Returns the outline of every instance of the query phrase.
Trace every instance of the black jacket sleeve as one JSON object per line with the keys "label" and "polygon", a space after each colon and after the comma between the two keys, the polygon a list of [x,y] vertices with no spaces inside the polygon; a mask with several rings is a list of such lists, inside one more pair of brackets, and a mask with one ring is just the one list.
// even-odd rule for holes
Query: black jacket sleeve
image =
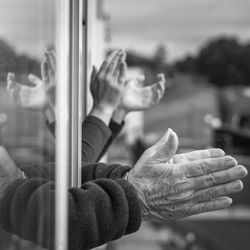
{"label": "black jacket sleeve", "polygon": [[109,125],[109,127],[111,131],[111,135],[105,145],[100,155],[97,160],[101,160],[100,159],[108,150],[112,143],[119,134],[124,126],[124,122],[123,122],[120,124],[119,124],[114,121],[112,119]]}
{"label": "black jacket sleeve", "polygon": [[[116,179],[124,177],[129,170],[132,169],[128,166],[123,166],[118,164],[114,164],[108,165],[104,163],[96,162],[94,163],[82,163],[82,169],[81,167],[82,177],[82,183],[93,180],[103,178]],[[32,165],[20,168],[28,179],[35,178],[40,178],[54,181],[55,179],[55,162],[51,162],[44,165]]]}
{"label": "black jacket sleeve", "polygon": [[[115,139],[122,129],[124,125],[124,121],[121,125],[112,120],[111,121],[108,128],[100,119],[93,116],[87,116],[82,125],[82,161],[87,162],[92,162],[99,161],[104,154],[105,154],[112,143],[114,139]],[[52,124],[46,123],[53,136],[55,136],[55,123],[50,123]]]}
{"label": "black jacket sleeve", "polygon": [[[101,158],[103,149],[111,136],[111,132],[110,128],[106,126],[104,122],[97,118],[93,116],[87,116],[82,125],[82,161],[87,162],[94,162]],[[47,125],[52,134],[55,136],[55,123],[49,124],[48,122]]]}
{"label": "black jacket sleeve", "polygon": [[[141,214],[140,203],[135,190],[128,182],[123,179],[111,180],[113,179],[100,179],[91,182],[87,182],[80,188],[69,188],[68,193],[69,211],[68,215],[69,225],[69,235],[68,242],[70,250],[83,249],[89,249],[103,244],[109,241],[118,239],[124,235],[135,232],[139,229],[141,222]],[[54,249],[55,202],[55,183],[48,180],[40,179],[18,179],[10,184],[5,191],[5,194],[0,203],[0,225],[7,231],[15,234],[26,240],[32,241],[41,246],[50,249]]]}

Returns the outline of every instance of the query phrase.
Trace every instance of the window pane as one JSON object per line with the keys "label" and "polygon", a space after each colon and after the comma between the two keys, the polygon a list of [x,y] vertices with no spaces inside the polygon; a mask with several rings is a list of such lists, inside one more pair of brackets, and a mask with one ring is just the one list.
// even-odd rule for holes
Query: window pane
{"label": "window pane", "polygon": [[[54,189],[54,184],[47,184],[49,180],[54,181],[55,159],[54,120],[51,101],[54,95],[50,90],[51,99],[48,98],[48,86],[52,83],[51,66],[48,58],[44,56],[45,49],[52,51],[55,47],[55,1],[45,0],[2,0],[0,4],[0,142],[1,146],[0,151],[1,200],[0,202],[1,210],[0,249],[42,249],[35,244],[22,239],[31,239],[44,246],[49,241],[53,242],[53,231],[54,215],[45,213],[49,210],[54,212],[54,193],[50,191]],[[45,59],[44,73],[42,82],[41,63]],[[6,194],[10,195],[11,201],[7,203]],[[24,176],[30,180],[22,179]],[[8,89],[7,86],[7,76],[8,78]]]}
{"label": "window pane", "polygon": [[[177,133],[179,140],[178,154],[200,149],[215,147],[221,148],[249,170],[250,166],[250,76],[249,72],[250,54],[249,32],[250,18],[249,12],[250,2],[243,0],[236,1],[232,0],[225,1],[145,0],[105,0],[105,7],[110,16],[111,41],[109,45],[110,50],[118,48],[123,48],[127,51],[128,79],[139,77],[142,72],[145,76],[144,86],[157,82],[157,74],[163,72],[166,77],[167,88],[161,102],[141,112],[127,114],[125,121],[125,127],[121,135],[109,150],[109,163],[120,163],[134,165],[146,148],[154,144],[169,127]],[[140,232],[116,244],[117,249],[136,249],[142,246],[148,249],[233,249],[244,250],[249,248],[250,212],[250,180],[248,176],[242,180],[245,188],[242,192],[232,194],[233,203],[228,209],[193,217],[189,220],[162,224],[144,224]],[[127,106],[138,105],[138,95],[134,94],[134,98],[131,90]]]}

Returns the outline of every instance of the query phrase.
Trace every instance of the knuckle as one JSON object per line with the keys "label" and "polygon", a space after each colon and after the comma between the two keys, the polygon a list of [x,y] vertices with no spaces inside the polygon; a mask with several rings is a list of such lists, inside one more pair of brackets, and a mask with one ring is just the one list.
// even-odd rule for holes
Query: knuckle
{"label": "knuckle", "polygon": [[177,183],[174,187],[174,193],[178,195],[183,193],[184,191],[183,185],[181,183]]}
{"label": "knuckle", "polygon": [[215,192],[213,188],[208,188],[205,193],[205,197],[206,196],[208,200],[211,200],[215,198],[216,196]]}
{"label": "knuckle", "polygon": [[216,182],[214,175],[210,173],[211,174],[208,174],[206,178],[206,182],[209,187],[214,186]]}
{"label": "knuckle", "polygon": [[200,213],[204,212],[208,210],[208,206],[207,203],[203,202],[200,204],[200,205],[199,209]]}
{"label": "knuckle", "polygon": [[207,175],[209,172],[209,162],[206,160],[202,161],[202,163],[200,165],[201,170],[203,174]]}

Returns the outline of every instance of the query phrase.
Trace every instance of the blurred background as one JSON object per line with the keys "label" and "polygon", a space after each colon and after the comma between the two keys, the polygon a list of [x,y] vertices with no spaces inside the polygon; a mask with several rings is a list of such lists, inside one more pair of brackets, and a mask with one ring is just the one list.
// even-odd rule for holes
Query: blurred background
{"label": "blurred background", "polygon": [[[109,161],[133,164],[145,149],[151,145],[165,132],[168,127],[172,128],[179,136],[179,152],[211,147],[219,147],[224,149],[226,153],[233,156],[250,170],[250,23],[250,0],[224,0],[220,1],[212,0],[175,0],[135,0],[105,0],[105,11],[108,15],[107,19],[109,48],[124,48],[128,54],[127,59],[131,76],[142,73],[146,74],[146,84],[152,83],[155,79],[156,74],[162,72],[166,75],[168,88],[161,103],[144,113],[132,114],[127,121],[127,126],[123,135],[109,152]],[[230,209],[201,215],[182,221],[163,224],[156,224],[145,223],[139,233],[129,236],[114,244],[114,249],[130,249],[199,250],[238,249],[245,250],[249,249],[250,241],[248,236],[250,229],[250,176],[244,179],[244,191],[233,196],[233,204]]]}
{"label": "blurred background", "polygon": [[[127,61],[129,68],[128,77],[134,77],[143,73],[146,77],[146,85],[154,82],[157,73],[163,72],[166,76],[168,88],[161,103],[144,113],[139,112],[129,115],[123,132],[109,151],[106,161],[133,165],[145,149],[151,145],[170,127],[179,135],[179,153],[203,148],[216,147],[222,148],[250,170],[250,28],[250,0],[186,0],[93,0],[93,25],[92,35],[95,39],[92,44],[92,63],[99,64],[110,50],[123,47],[127,52]],[[33,73],[40,77],[40,63],[45,46],[54,46],[55,24],[55,10],[54,1],[46,0],[1,0],[0,17],[0,144],[6,148],[18,166],[22,165],[37,164],[54,160],[54,141],[47,128],[44,117],[40,114],[16,107],[6,94],[6,72],[15,72],[19,81],[29,84],[26,74]],[[232,197],[234,201],[230,209],[201,215],[182,221],[162,224],[145,223],[139,232],[108,245],[107,249],[128,250],[126,249],[161,250],[248,250],[250,243],[249,235],[250,227],[250,176],[244,179],[244,191]],[[0,249],[34,249],[33,245],[1,232],[0,237]],[[91,107],[90,93],[85,100],[85,106]]]}

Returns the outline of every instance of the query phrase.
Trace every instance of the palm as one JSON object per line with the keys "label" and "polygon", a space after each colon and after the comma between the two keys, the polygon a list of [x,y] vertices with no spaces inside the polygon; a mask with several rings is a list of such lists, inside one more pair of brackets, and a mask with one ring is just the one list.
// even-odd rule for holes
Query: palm
{"label": "palm", "polygon": [[35,76],[31,75],[30,74],[29,79],[33,84],[35,86],[28,86],[20,84],[21,83],[16,82],[14,74],[9,73],[7,79],[8,84],[7,89],[8,92],[10,96],[18,106],[32,110],[41,111],[43,111],[48,105],[47,84],[43,82],[43,81]]}
{"label": "palm", "polygon": [[16,92],[12,94],[16,97],[15,100],[16,104],[17,104],[22,107],[25,108],[33,110],[41,110],[45,109],[48,104],[46,93],[45,86],[42,85],[33,87],[24,86],[20,84],[19,85],[19,90],[16,90]]}
{"label": "palm", "polygon": [[165,85],[164,81],[160,81],[156,83],[149,86],[141,86],[139,82],[136,80],[131,80],[127,82],[122,98],[121,104],[121,108],[128,111],[139,111],[147,109],[158,103],[162,97],[164,93],[165,88],[164,84]]}

